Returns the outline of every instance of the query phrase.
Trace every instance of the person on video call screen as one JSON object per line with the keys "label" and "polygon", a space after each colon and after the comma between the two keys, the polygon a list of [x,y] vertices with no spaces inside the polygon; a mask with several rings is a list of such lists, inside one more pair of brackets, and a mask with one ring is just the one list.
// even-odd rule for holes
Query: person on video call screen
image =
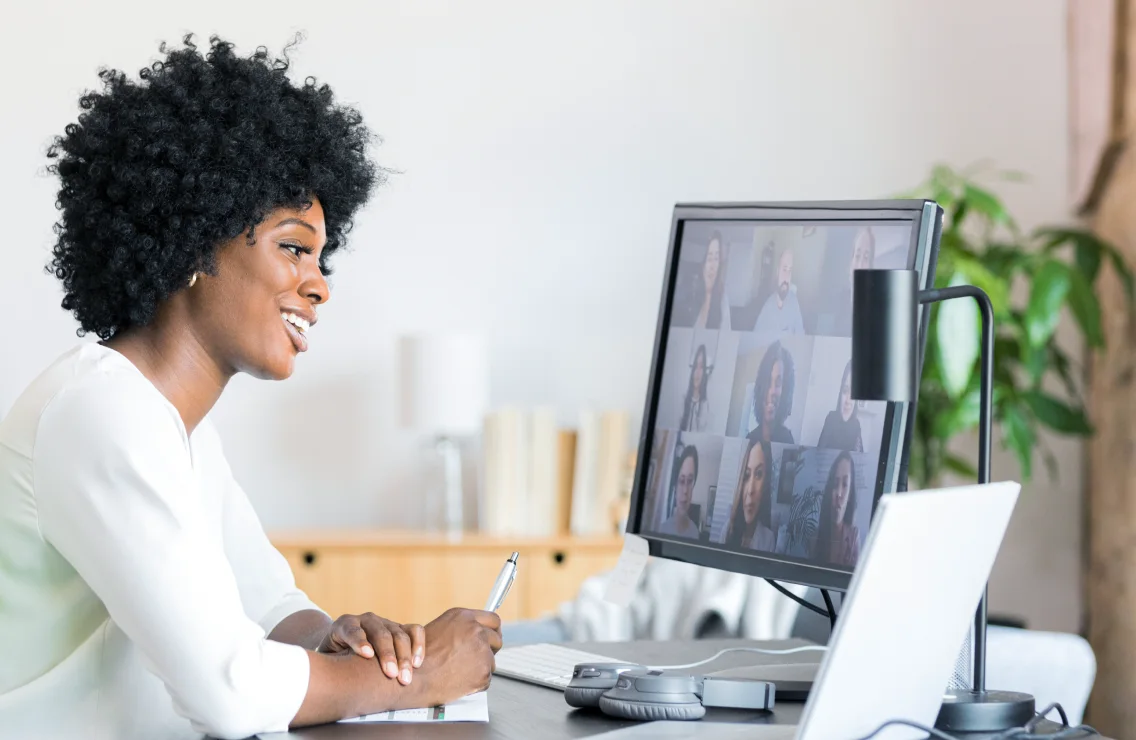
{"label": "person on video call screen", "polygon": [[803,318],[793,282],[794,253],[787,248],[780,253],[777,264],[776,281],[776,290],[765,302],[757,318],[754,328],[755,333],[762,335],[804,334]]}
{"label": "person on video call screen", "polygon": [[749,440],[742,461],[726,531],[725,544],[730,547],[773,551],[776,539],[771,522],[772,496],[771,486],[773,461],[770,444],[765,441]]}
{"label": "person on video call screen", "polygon": [[851,567],[856,564],[859,554],[859,530],[853,523],[856,507],[855,464],[851,454],[842,451],[831,467],[823,494],[816,543],[815,558],[835,565]]}
{"label": "person on video call screen", "polygon": [[757,424],[748,435],[748,439],[789,444],[794,444],[793,435],[784,423],[791,413],[795,379],[795,367],[792,356],[780,342],[774,342],[766,352],[759,366],[754,385],[753,402],[753,411]]}
{"label": "person on video call screen", "polygon": [[671,516],[659,528],[659,533],[693,538],[698,536],[698,528],[689,515],[694,489],[698,474],[698,454],[694,445],[687,445],[683,449],[676,466],[677,473],[674,479],[673,490],[674,510]]}
{"label": "person on video call screen", "polygon": [[860,423],[857,417],[857,404],[851,395],[851,364],[849,360],[844,370],[835,409],[827,413],[817,446],[822,448],[860,452],[864,450]]}

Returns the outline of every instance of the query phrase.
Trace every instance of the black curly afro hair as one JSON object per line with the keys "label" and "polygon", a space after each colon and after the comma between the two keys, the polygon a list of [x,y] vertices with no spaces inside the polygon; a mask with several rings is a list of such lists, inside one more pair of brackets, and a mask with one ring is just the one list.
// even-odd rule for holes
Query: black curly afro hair
{"label": "black curly afro hair", "polygon": [[320,265],[328,272],[327,260],[343,243],[356,213],[385,174],[368,159],[367,149],[372,137],[356,110],[336,103],[331,89],[309,77],[301,86],[288,80],[288,51],[299,37],[276,59],[263,46],[246,58],[235,55],[232,44],[212,36],[207,54],[200,53],[191,35],[184,38],[182,48],[159,47],[164,59],[140,71],[138,82],[113,69],[101,69],[102,91],[85,93],[79,101],[83,112],[49,148],[50,171],[59,177],[57,240],[48,269],[64,283],[63,307],[78,318],[81,336],[91,331],[103,339],[151,321],[160,303],[186,285],[195,271],[215,272],[215,251],[220,243],[254,229],[271,210],[283,207],[302,208],[317,197],[324,208],[327,238]]}

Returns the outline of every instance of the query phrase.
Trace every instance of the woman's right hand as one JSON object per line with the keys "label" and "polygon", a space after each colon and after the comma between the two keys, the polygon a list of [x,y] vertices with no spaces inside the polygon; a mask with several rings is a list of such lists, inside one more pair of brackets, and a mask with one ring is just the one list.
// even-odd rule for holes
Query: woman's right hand
{"label": "woman's right hand", "polygon": [[425,626],[427,650],[421,667],[415,670],[412,685],[418,707],[433,706],[452,701],[487,688],[495,665],[494,655],[502,647],[501,620],[496,613],[470,609],[452,608]]}

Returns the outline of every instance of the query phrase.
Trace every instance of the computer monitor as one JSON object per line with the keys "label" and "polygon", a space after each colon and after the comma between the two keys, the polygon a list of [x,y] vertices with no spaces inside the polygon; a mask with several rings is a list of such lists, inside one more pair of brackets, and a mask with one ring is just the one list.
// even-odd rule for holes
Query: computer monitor
{"label": "computer monitor", "polygon": [[[675,206],[627,531],[647,539],[651,555],[832,590],[846,590],[880,494],[905,488],[913,405],[852,400],[850,394],[852,270],[864,268],[916,269],[923,289],[932,285],[943,211],[935,202],[921,200],[835,202],[682,204]],[[921,315],[920,337],[926,337],[927,309]]]}

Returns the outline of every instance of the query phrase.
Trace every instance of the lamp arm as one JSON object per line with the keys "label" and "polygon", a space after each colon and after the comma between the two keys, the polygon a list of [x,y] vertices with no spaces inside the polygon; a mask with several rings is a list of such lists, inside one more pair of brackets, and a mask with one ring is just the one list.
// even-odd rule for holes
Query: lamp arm
{"label": "lamp arm", "polygon": [[[973,298],[978,304],[981,316],[980,361],[980,400],[978,482],[984,484],[991,482],[992,396],[994,342],[993,311],[989,296],[980,288],[971,284],[919,291],[918,298],[920,304],[939,302],[959,298]],[[980,693],[985,691],[987,615],[987,592],[984,588],[975,617],[974,628],[974,681],[973,690]]]}

